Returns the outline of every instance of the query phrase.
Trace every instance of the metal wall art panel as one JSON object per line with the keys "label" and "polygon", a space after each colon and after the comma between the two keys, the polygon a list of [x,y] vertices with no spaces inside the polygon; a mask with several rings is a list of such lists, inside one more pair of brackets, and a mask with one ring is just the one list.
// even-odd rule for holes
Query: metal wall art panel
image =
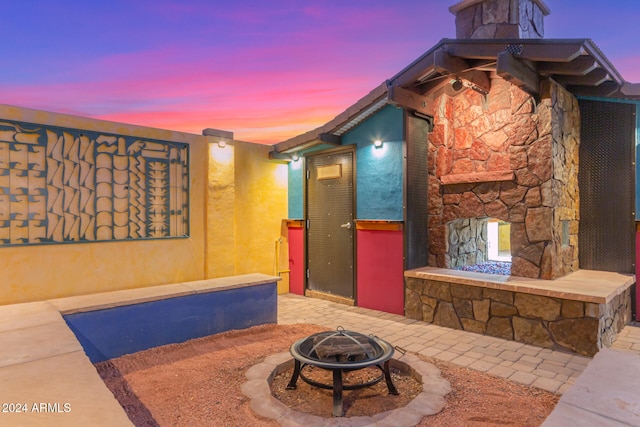
{"label": "metal wall art panel", "polygon": [[0,246],[77,242],[88,242],[189,236],[189,179],[188,144],[18,122],[0,121]]}

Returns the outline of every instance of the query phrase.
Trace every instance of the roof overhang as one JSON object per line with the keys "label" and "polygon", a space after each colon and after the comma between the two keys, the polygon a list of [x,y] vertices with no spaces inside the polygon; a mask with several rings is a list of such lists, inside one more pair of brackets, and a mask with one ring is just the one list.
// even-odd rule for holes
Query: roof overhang
{"label": "roof overhang", "polygon": [[541,94],[541,82],[550,78],[577,96],[589,96],[640,100],[640,85],[626,82],[597,46],[589,39],[444,39],[386,82],[382,84],[345,111],[323,126],[275,145],[272,157],[277,158],[284,153],[291,153],[322,144],[340,145],[343,134],[388,104],[396,105],[424,115],[433,115],[433,102],[442,92],[454,95],[462,87],[471,88],[481,93],[488,93],[490,86],[489,73],[494,73],[534,96]]}
{"label": "roof overhang", "polygon": [[333,145],[337,146],[341,145],[341,136],[346,132],[377,112],[387,104],[387,84],[384,82],[346,110],[324,125],[320,127],[274,145],[274,153],[271,157],[278,158],[277,153],[287,154],[308,149],[318,145],[325,144]]}
{"label": "roof overhang", "polygon": [[589,39],[477,39],[473,40],[443,39],[435,46],[391,79],[392,84],[424,94],[429,92],[438,85],[438,81],[448,78],[460,78],[461,74],[477,71],[494,71],[502,77],[532,94],[538,94],[540,90],[539,84],[542,78],[550,78],[563,86],[575,95],[610,97],[617,98],[634,97],[639,90],[638,85],[626,82],[597,46]]}

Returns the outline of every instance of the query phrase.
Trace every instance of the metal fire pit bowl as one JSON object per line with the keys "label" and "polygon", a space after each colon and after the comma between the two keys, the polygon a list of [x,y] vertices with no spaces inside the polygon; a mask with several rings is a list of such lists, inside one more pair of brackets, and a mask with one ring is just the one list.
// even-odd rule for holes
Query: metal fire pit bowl
{"label": "metal fire pit bowl", "polygon": [[[389,394],[397,395],[398,391],[393,384],[389,369],[389,361],[394,353],[394,348],[387,342],[377,337],[346,330],[339,326],[336,331],[323,332],[315,334],[297,341],[291,346],[290,351],[295,363],[293,375],[287,387],[289,391],[297,388],[297,381],[299,377],[309,384],[316,387],[333,390],[333,417],[344,417],[343,400],[343,390],[353,390],[373,386],[385,378]],[[376,365],[382,372],[380,376],[366,383],[351,385],[344,385],[342,376],[344,372],[362,369]],[[333,384],[329,385],[312,380],[304,375],[303,371],[306,366],[315,366],[333,372]]]}

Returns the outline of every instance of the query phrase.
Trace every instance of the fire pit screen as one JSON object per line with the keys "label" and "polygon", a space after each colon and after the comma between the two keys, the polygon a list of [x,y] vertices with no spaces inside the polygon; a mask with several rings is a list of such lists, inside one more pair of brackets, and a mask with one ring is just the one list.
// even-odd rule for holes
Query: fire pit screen
{"label": "fire pit screen", "polygon": [[[343,401],[343,390],[353,390],[371,386],[385,379],[389,393],[397,396],[398,392],[392,382],[389,369],[389,361],[394,353],[393,347],[387,342],[372,335],[368,336],[338,327],[336,331],[321,332],[295,342],[291,347],[290,351],[295,363],[293,375],[287,387],[288,391],[295,389],[299,377],[312,386],[333,390],[333,416],[339,417],[344,416]],[[380,376],[368,382],[361,384],[347,385],[343,384],[343,372],[366,368],[374,365],[382,371]],[[312,380],[303,374],[303,369],[308,366],[313,366],[332,371],[333,381],[332,385],[322,383]]]}

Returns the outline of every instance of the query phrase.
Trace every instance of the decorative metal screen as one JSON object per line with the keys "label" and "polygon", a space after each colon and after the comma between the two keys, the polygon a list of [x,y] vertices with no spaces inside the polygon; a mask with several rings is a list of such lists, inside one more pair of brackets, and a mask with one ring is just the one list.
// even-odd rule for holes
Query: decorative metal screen
{"label": "decorative metal screen", "polygon": [[634,140],[635,118],[635,105],[629,104],[580,100],[581,122],[581,140],[579,152],[579,182],[580,204],[579,244],[579,262],[582,269],[635,273],[635,223],[634,217],[635,195],[635,145]]}
{"label": "decorative metal screen", "polygon": [[428,214],[427,197],[428,176],[427,169],[427,158],[428,152],[427,135],[431,129],[431,123],[425,119],[406,114],[406,161],[405,240],[405,269],[411,269],[426,266],[428,262],[427,218]]}
{"label": "decorative metal screen", "polygon": [[15,245],[173,237],[188,236],[188,145],[179,143],[17,122],[0,121],[0,245]]}

